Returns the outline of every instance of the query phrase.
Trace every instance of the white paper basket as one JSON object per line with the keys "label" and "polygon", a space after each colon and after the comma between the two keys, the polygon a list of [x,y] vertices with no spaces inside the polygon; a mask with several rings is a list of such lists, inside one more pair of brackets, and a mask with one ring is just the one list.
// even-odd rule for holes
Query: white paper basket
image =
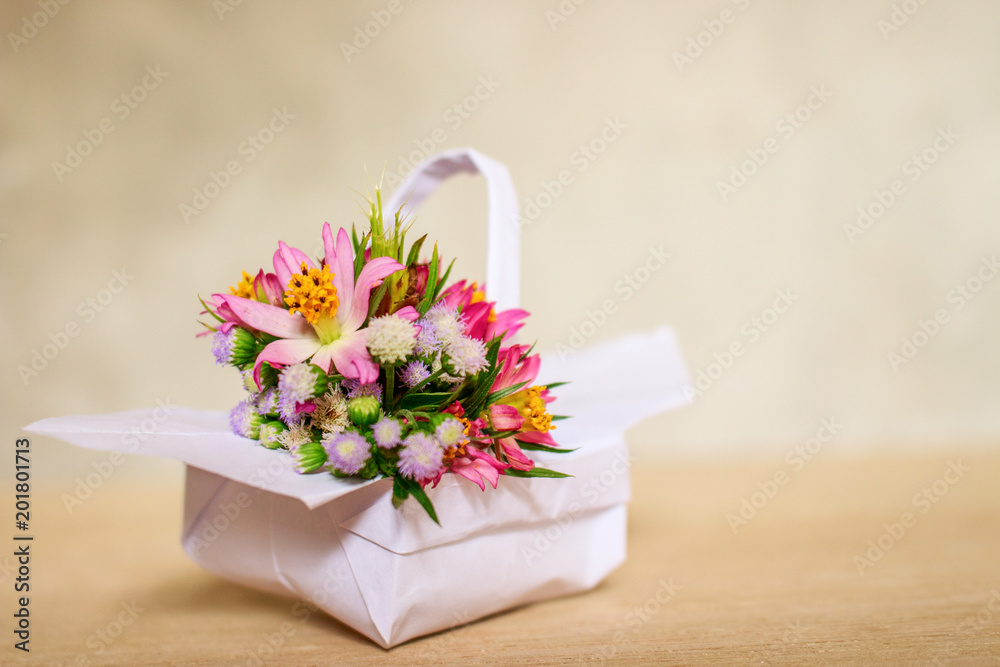
{"label": "white paper basket", "polygon": [[[229,580],[315,605],[386,648],[415,637],[460,625],[521,604],[591,589],[626,559],[626,504],[629,499],[629,460],[623,432],[643,419],[687,402],[683,390],[688,380],[673,331],[663,327],[651,333],[630,335],[568,354],[544,356],[538,382],[572,381],[558,389],[558,413],[572,415],[552,434],[569,453],[531,452],[538,464],[574,475],[566,479],[501,478],[498,488],[482,490],[464,478],[447,474],[437,488],[427,489],[442,525],[436,525],[412,499],[397,511],[391,504],[391,480],[360,481],[295,473],[288,453],[266,449],[230,432],[225,414],[177,408],[45,419],[25,429],[84,447],[179,459],[187,464],[183,543],[191,558],[207,569]],[[413,171],[388,202],[386,210],[413,210],[446,179],[457,172],[481,173],[487,178],[490,203],[487,270],[489,295],[503,309],[517,306],[519,289],[517,199],[505,167],[470,148],[439,153]],[[157,424],[142,440],[132,437],[139,424]]]}

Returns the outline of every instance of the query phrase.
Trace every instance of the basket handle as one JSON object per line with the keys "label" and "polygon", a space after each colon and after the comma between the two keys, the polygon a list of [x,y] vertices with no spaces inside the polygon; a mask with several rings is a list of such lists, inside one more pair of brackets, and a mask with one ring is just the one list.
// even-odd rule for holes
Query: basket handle
{"label": "basket handle", "polygon": [[487,248],[487,272],[486,283],[487,299],[497,302],[497,310],[519,307],[520,261],[518,206],[516,192],[508,171],[504,165],[471,148],[460,148],[441,152],[432,156],[416,167],[403,181],[389,199],[385,209],[393,213],[401,208],[404,215],[409,215],[448,178],[459,173],[482,174],[487,182],[489,206]]}

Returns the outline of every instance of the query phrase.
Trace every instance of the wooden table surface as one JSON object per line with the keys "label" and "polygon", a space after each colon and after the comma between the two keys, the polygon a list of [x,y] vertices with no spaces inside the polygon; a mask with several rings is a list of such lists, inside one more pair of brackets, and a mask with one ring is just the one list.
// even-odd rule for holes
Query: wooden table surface
{"label": "wooden table surface", "polygon": [[[809,663],[1000,664],[1000,451],[985,448],[853,459],[823,453],[800,467],[784,460],[634,465],[628,562],[591,593],[531,605],[385,651],[331,618],[315,614],[307,620],[292,614],[293,601],[240,587],[207,573],[189,561],[179,545],[182,498],[180,479],[141,486],[130,480],[126,465],[70,514],[60,498],[74,486],[35,489],[30,657],[12,648],[10,614],[5,612],[3,664],[283,664],[431,664],[462,663],[752,664]],[[2,561],[7,603],[12,603],[10,556]],[[743,497],[746,524],[737,522]]]}

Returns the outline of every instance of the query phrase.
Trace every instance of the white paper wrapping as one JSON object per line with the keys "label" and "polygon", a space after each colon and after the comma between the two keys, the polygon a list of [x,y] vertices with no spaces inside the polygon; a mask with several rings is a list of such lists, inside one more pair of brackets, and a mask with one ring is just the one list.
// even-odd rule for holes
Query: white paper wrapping
{"label": "white paper wrapping", "polygon": [[[646,334],[634,334],[569,355],[543,357],[539,381],[572,380],[557,390],[556,412],[574,415],[552,432],[562,447],[579,449],[567,454],[532,452],[539,464],[575,475],[567,479],[501,478],[498,488],[482,491],[470,481],[450,475],[428,492],[442,524],[438,527],[412,499],[397,511],[391,504],[391,480],[355,482],[324,474],[298,475],[288,454],[230,434],[225,414],[176,407],[165,418],[162,408],[109,414],[52,418],[33,423],[25,430],[91,449],[119,451],[181,460],[188,465],[183,542],[188,554],[205,568],[238,583],[308,601],[385,647],[533,601],[592,588],[625,559],[625,504],[629,498],[629,461],[623,432],[643,419],[686,402],[683,388],[688,380],[673,331],[665,328]],[[143,422],[157,425],[140,440],[134,437]]]}
{"label": "white paper wrapping", "polygon": [[[554,413],[573,416],[558,423],[553,436],[569,453],[528,452],[541,465],[574,475],[566,479],[500,478],[499,488],[482,490],[464,478],[447,474],[437,488],[427,489],[442,525],[435,524],[412,498],[398,511],[391,504],[392,480],[355,481],[335,478],[328,474],[296,474],[289,454],[231,434],[226,414],[180,407],[47,419],[29,425],[26,430],[84,447],[177,459],[187,464],[183,543],[188,554],[203,567],[233,581],[311,603],[385,647],[527,603],[592,588],[625,559],[626,504],[629,499],[629,461],[624,437],[625,429],[650,416],[685,403],[686,372],[673,331],[664,327],[650,333],[629,335],[564,356],[544,356],[537,383],[571,381],[555,391]],[[414,208],[451,174],[480,171],[488,179],[490,199],[489,270],[491,294],[504,308],[518,305],[516,198],[505,167],[469,148],[432,157],[401,185],[389,206]]]}

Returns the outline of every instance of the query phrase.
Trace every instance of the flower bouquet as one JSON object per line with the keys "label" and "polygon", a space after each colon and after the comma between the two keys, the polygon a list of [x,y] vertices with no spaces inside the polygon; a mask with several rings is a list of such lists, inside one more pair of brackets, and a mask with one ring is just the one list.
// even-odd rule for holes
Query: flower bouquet
{"label": "flower bouquet", "polygon": [[393,478],[393,503],[397,506],[412,495],[436,523],[439,519],[423,487],[437,485],[445,474],[460,475],[484,489],[487,482],[495,489],[500,477],[568,477],[535,464],[525,451],[561,452],[549,433],[555,427],[547,406],[554,399],[549,387],[534,385],[541,358],[528,347],[510,342],[529,314],[517,307],[499,311],[475,282],[447,283],[453,263],[443,270],[436,243],[429,261],[418,261],[427,236],[406,245],[408,226],[401,211],[395,211],[391,225],[386,223],[379,189],[368,202],[367,229],[362,233],[322,226],[324,258],[315,260],[281,241],[273,259],[274,273],[259,270],[254,278],[245,272],[239,284],[202,302],[214,322],[206,324],[217,363],[240,369],[249,396],[231,409],[230,422],[234,434],[259,441],[264,447],[289,451],[300,473],[327,471],[336,477]]}
{"label": "flower bouquet", "polygon": [[[280,243],[271,272],[261,271],[203,302],[217,361],[239,368],[249,395],[228,414],[165,404],[153,409],[44,419],[25,429],[80,446],[176,459],[187,465],[182,545],[193,560],[227,580],[295,599],[290,611],[301,619],[321,609],[385,647],[532,602],[591,589],[624,561],[630,461],[624,435],[626,428],[686,401],[687,376],[674,333],[665,327],[577,349],[564,345],[541,357],[512,339],[528,315],[519,308],[518,200],[505,167],[473,149],[457,149],[433,156],[410,173],[383,207],[376,194],[363,234],[323,227],[323,256],[314,258]],[[462,172],[485,175],[489,198],[486,293],[473,283],[449,282],[450,271],[422,238],[406,245],[407,224],[416,208],[447,179]],[[564,421],[549,410],[558,381],[560,412],[574,416]],[[558,424],[559,445],[550,437]],[[386,225],[381,211],[393,213]]]}

